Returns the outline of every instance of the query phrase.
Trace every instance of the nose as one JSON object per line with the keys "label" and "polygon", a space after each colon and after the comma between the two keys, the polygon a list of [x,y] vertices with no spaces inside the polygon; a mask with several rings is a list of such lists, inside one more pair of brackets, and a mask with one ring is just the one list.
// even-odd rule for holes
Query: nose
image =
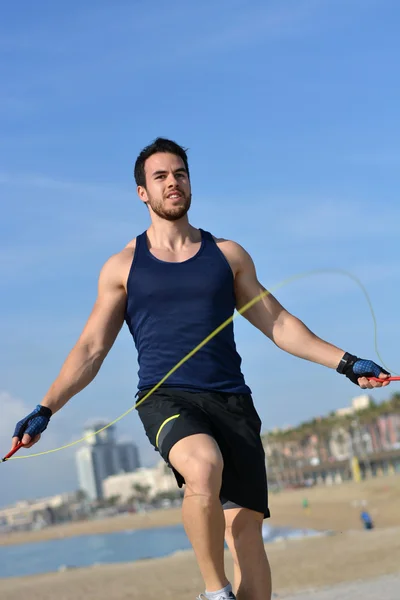
{"label": "nose", "polygon": [[177,186],[178,181],[176,177],[173,173],[170,173],[167,178],[166,183],[167,183],[167,187],[169,188]]}

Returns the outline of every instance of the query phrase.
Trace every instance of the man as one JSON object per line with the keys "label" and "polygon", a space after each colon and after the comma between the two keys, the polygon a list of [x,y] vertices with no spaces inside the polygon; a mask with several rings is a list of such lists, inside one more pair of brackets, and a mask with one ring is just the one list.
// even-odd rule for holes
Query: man
{"label": "man", "polygon": [[[51,416],[93,380],[126,320],[138,351],[139,374],[138,413],[150,441],[173,470],[179,485],[186,483],[182,511],[184,527],[193,547],[205,585],[205,595],[211,600],[224,600],[238,596],[239,600],[268,600],[271,596],[271,577],[261,533],[263,519],[269,516],[264,454],[260,436],[261,423],[241,371],[241,359],[236,350],[232,322],[177,370],[145,402],[139,402],[182,358],[239,309],[265,290],[258,281],[252,259],[242,247],[233,241],[215,238],[209,233],[190,225],[187,214],[191,203],[191,185],[186,152],[174,142],[160,138],[140,152],[135,165],[135,177],[139,198],[148,206],[151,226],[105,263],[99,276],[98,295],[92,312],[77,342],[41,403],[30,415],[18,423],[13,438],[13,447],[22,439],[27,449],[38,441]],[[302,322],[285,310],[272,295],[266,295],[243,315],[284,351],[339,371],[363,388],[379,387],[390,383],[384,381],[388,374],[372,361],[363,361],[318,338]],[[224,566],[224,535],[234,560],[234,592],[226,576]],[[381,377],[382,382],[368,381],[367,376]]]}

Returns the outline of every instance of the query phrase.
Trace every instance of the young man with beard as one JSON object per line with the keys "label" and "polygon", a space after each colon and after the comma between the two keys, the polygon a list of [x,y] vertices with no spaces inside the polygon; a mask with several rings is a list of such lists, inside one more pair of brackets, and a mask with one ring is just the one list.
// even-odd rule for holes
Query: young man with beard
{"label": "young man with beard", "polygon": [[[188,353],[240,308],[265,290],[258,280],[252,259],[242,247],[233,241],[218,238],[189,224],[187,215],[191,202],[191,185],[186,152],[173,141],[158,139],[140,153],[135,166],[135,176],[139,198],[148,206],[151,226],[105,263],[99,278],[98,295],[92,312],[76,344],[40,405],[16,426],[12,447],[22,440],[28,448],[38,441],[51,416],[93,380],[126,320],[138,352],[139,374],[139,401]],[[242,373],[231,323],[178,369],[147,399],[138,406],[138,412],[150,441],[173,470],[179,486],[185,485],[182,513],[185,528],[194,550],[205,585],[205,595],[211,600],[226,600],[238,596],[239,600],[268,600],[271,596],[271,575],[261,533],[263,519],[269,516],[265,459],[260,436],[261,423]],[[314,335],[301,321],[292,315],[271,295],[266,295],[243,315],[284,351],[338,371],[363,388],[379,387],[390,383],[384,381],[388,374],[372,361],[360,360]],[[234,559],[234,591],[226,576],[224,565],[224,536]],[[381,377],[383,382],[371,382],[366,378],[372,375]]]}

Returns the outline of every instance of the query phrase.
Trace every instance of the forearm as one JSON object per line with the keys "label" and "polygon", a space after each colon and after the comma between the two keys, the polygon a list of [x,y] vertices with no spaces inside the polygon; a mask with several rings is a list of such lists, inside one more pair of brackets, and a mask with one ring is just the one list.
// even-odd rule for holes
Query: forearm
{"label": "forearm", "polygon": [[310,331],[306,325],[296,317],[285,311],[277,320],[272,329],[272,340],[279,348],[293,355],[322,365],[334,369],[336,369],[344,353],[343,350],[323,340]]}
{"label": "forearm", "polygon": [[77,394],[93,381],[99,370],[104,359],[103,355],[90,349],[87,345],[82,344],[74,348],[69,355],[63,365],[58,376],[51,386],[41,403],[43,406],[47,406],[52,410],[53,414],[62,408],[73,396]]}

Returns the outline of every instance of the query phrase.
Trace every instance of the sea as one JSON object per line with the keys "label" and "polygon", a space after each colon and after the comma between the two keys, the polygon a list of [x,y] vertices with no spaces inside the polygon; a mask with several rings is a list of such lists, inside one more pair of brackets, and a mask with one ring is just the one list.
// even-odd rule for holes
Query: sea
{"label": "sea", "polygon": [[[0,578],[24,576],[111,563],[118,563],[156,558],[174,554],[191,548],[189,541],[182,525],[148,529],[132,530],[104,534],[88,535],[18,545],[0,546]],[[263,538],[266,543],[284,539],[300,538],[321,535],[321,533],[313,530],[303,529],[295,529],[263,525]]]}

